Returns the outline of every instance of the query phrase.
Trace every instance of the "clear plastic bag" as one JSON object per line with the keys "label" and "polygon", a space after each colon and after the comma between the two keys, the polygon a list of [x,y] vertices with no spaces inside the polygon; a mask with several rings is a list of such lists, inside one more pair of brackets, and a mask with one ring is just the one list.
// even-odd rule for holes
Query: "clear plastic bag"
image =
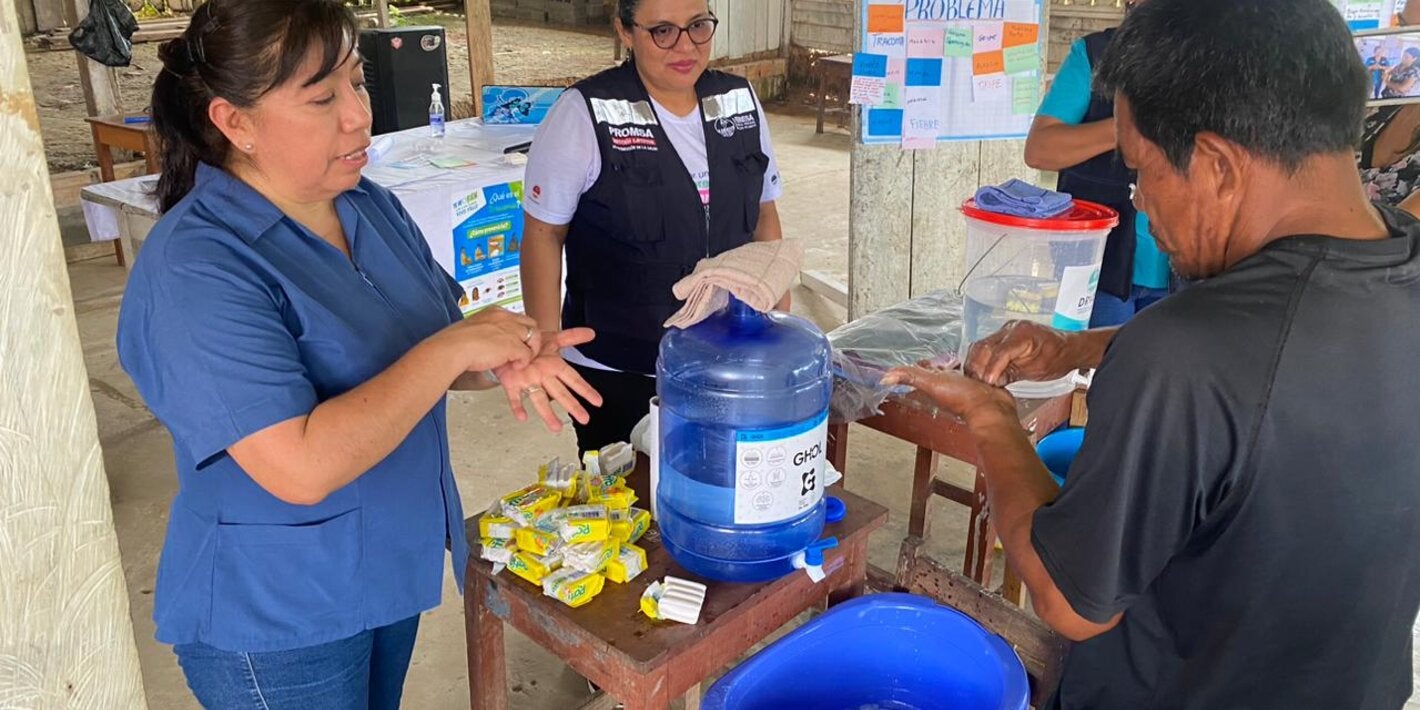
{"label": "clear plastic bag", "polygon": [[880,414],[880,406],[890,395],[906,393],[906,388],[887,388],[880,384],[884,375],[893,367],[910,366],[925,361],[947,368],[956,367],[962,329],[962,298],[952,290],[942,290],[919,297],[866,316],[832,331],[828,336],[833,347],[834,390],[831,403],[831,420],[835,423],[851,423]]}

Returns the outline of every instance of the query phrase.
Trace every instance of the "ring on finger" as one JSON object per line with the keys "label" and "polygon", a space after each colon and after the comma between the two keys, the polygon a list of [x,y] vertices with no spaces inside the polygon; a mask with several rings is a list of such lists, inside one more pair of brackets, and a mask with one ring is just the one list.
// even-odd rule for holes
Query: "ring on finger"
{"label": "ring on finger", "polygon": [[533,385],[526,388],[522,391],[522,395],[526,397],[536,393],[544,392],[544,390],[541,386]]}

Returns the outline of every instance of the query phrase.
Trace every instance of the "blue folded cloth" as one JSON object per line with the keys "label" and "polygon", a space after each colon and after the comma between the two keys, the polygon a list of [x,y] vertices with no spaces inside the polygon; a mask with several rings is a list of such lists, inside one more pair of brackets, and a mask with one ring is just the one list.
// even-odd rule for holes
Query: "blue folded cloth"
{"label": "blue folded cloth", "polygon": [[1073,203],[1072,197],[1068,194],[1044,189],[1017,179],[1012,179],[999,186],[984,186],[979,189],[975,197],[976,206],[987,211],[1019,217],[1041,219],[1056,216],[1070,209]]}

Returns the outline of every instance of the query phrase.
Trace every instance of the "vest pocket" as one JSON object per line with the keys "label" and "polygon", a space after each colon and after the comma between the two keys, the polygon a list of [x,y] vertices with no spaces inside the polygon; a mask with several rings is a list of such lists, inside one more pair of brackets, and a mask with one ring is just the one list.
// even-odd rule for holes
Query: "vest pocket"
{"label": "vest pocket", "polygon": [[321,521],[297,525],[218,523],[214,562],[211,621],[214,639],[271,639],[308,636],[359,623],[361,587],[357,573],[362,557],[362,511],[357,508]]}
{"label": "vest pocket", "polygon": [[640,244],[649,244],[665,241],[664,217],[663,177],[660,168],[652,166],[614,164],[610,167],[614,171],[615,181],[620,189],[620,203],[613,206],[613,211],[620,211],[620,217],[611,233],[618,241]]}
{"label": "vest pocket", "polygon": [[760,201],[763,194],[765,176],[769,162],[768,155],[757,149],[735,160],[736,176],[743,192],[744,216],[743,228],[752,235],[758,225],[760,210]]}

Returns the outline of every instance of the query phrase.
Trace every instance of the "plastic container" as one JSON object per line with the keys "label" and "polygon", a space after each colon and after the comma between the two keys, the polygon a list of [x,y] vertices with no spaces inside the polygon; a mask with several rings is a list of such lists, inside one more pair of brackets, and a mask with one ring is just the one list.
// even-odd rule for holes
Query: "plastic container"
{"label": "plastic container", "polygon": [[[970,345],[994,333],[1010,320],[1031,320],[1063,330],[1078,331],[1088,328],[1108,234],[1119,222],[1118,212],[1102,205],[1076,200],[1070,210],[1051,219],[1029,219],[989,212],[976,207],[974,200],[969,200],[961,207],[967,223],[967,251],[966,274],[960,289],[964,298],[963,327],[959,356],[965,361]],[[1062,395],[1073,389],[1072,376],[1051,383],[1022,383],[1011,388],[1020,396],[1036,398]]]}
{"label": "plastic container", "polygon": [[784,313],[760,314],[732,297],[729,306],[685,331],[673,329],[661,341],[658,374],[660,474],[656,488],[657,517],[663,544],[677,562],[694,574],[721,581],[754,582],[777,578],[793,571],[794,557],[811,546],[821,534],[825,523],[824,489],[828,408],[832,386],[828,340],[812,323]]}
{"label": "plastic container", "polygon": [[1058,485],[1064,486],[1071,466],[1083,443],[1085,430],[1081,428],[1066,428],[1052,433],[1043,438],[1036,446],[1037,453]]}
{"label": "plastic container", "polygon": [[748,659],[712,686],[702,703],[706,710],[779,710],[785,708],[813,708],[817,710],[904,710],[948,708],[955,710],[1026,710],[1030,699],[1026,669],[1008,644],[962,613],[916,595],[882,594],[860,598],[837,606]]}

